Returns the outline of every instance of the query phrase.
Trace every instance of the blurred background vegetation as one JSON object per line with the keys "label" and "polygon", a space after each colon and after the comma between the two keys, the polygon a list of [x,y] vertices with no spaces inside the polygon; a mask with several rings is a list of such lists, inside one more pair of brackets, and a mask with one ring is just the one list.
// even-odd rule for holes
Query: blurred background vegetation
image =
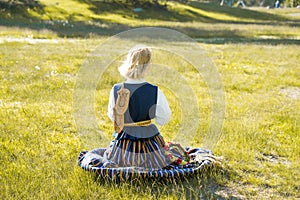
{"label": "blurred background vegetation", "polygon": [[[0,7],[3,9],[14,9],[18,10],[18,9],[26,7],[30,8],[41,7],[40,1],[38,0],[0,0]],[[79,0],[77,1],[92,4],[96,4],[100,2],[111,3],[118,3],[126,5],[132,5],[139,6],[153,4],[162,3],[166,3],[169,1],[167,0]],[[243,0],[247,7],[248,6],[268,6],[273,7],[276,1],[277,0]],[[223,1],[224,5],[228,5],[232,6],[237,5],[237,3],[242,0],[198,0],[200,2],[207,2],[220,3]],[[296,7],[300,5],[300,0],[280,0],[280,3],[286,7]],[[179,2],[186,3],[190,0],[172,0]]]}

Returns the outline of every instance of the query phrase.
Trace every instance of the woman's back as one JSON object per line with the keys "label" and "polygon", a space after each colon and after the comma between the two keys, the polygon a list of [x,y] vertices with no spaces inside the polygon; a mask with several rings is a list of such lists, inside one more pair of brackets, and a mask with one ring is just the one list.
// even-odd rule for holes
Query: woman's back
{"label": "woman's back", "polygon": [[[146,82],[139,83],[135,84],[125,82],[124,87],[130,91],[130,96],[129,105],[127,110],[124,115],[124,122],[127,123],[139,122],[149,120],[155,118],[155,113],[157,101],[157,86],[155,86]],[[114,96],[115,102],[117,99],[117,93],[121,88],[121,84],[116,84],[114,87]]]}

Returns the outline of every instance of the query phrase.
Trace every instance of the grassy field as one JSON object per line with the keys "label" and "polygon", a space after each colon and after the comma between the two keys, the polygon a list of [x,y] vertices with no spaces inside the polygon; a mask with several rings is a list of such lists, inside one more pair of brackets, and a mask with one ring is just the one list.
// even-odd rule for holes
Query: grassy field
{"label": "grassy field", "polygon": [[288,9],[242,9],[225,7],[221,7],[216,3],[201,3],[194,1],[188,4],[181,4],[174,2],[168,2],[167,6],[163,5],[143,5],[145,12],[134,12],[132,5],[125,6],[118,3],[105,3],[91,0],[89,4],[79,0],[66,0],[58,2],[47,0],[40,0],[41,4],[39,7],[26,10],[17,10],[17,16],[14,11],[5,10],[5,12],[0,12],[1,19],[0,24],[6,29],[5,33],[15,37],[28,37],[28,35],[35,38],[76,37],[81,37],[88,38],[98,36],[107,36],[118,33],[122,31],[141,26],[156,26],[170,28],[180,31],[194,38],[198,38],[205,39],[213,43],[220,43],[220,40],[208,40],[211,38],[220,38],[226,41],[247,41],[252,40],[270,43],[299,43],[300,34],[298,9],[286,8]]}
{"label": "grassy field", "polygon": [[[169,2],[167,7],[144,7],[148,12],[134,13],[130,6],[124,8],[119,4],[110,4],[96,3],[89,5],[83,1],[67,0],[58,4],[48,0],[41,0],[42,7],[17,14],[1,11],[0,26],[0,160],[1,199],[94,199],[98,198],[115,199],[214,199],[299,199],[300,181],[300,65],[299,43],[300,35],[300,24],[298,16],[289,14],[300,12],[296,9],[282,9],[278,10],[225,8],[210,4],[192,2],[187,5]],[[78,167],[76,162],[78,154],[89,145],[78,134],[73,114],[73,93],[78,73],[88,55],[109,36],[131,28],[150,25],[174,28],[198,40],[200,45],[214,62],[222,78],[226,94],[226,116],[222,134],[212,151],[218,156],[223,156],[222,166],[206,170],[198,176],[185,181],[162,182],[156,181],[142,182],[137,180],[120,184],[102,182]],[[188,63],[173,55],[161,56],[163,52],[156,52],[154,59],[161,59],[184,77],[196,94],[201,121],[195,140],[190,142],[194,146],[201,146],[210,121],[211,99],[206,84],[194,69]],[[108,68],[96,89],[96,112],[99,123],[99,130],[110,136],[113,127],[106,114],[109,91],[113,83],[123,79],[113,72],[119,64],[117,60]],[[166,94],[173,112],[172,121],[160,130],[167,141],[172,139],[179,126],[182,113],[177,95],[160,84]],[[150,76],[149,80],[156,81]]]}

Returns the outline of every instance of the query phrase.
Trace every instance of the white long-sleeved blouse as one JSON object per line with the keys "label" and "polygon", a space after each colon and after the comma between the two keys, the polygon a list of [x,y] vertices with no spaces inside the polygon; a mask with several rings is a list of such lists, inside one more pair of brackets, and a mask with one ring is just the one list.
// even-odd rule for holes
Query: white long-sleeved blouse
{"label": "white long-sleeved blouse", "polygon": [[[164,125],[170,120],[171,116],[171,111],[170,109],[166,98],[162,91],[158,88],[157,99],[156,112],[155,117],[155,121],[160,125]],[[110,94],[108,106],[108,116],[112,121],[114,120],[113,115],[113,109],[115,105],[114,93],[114,89],[112,88],[110,92]],[[140,80],[132,79],[127,79],[125,82],[125,83],[130,84],[137,84],[145,82],[147,82],[143,79],[138,79]]]}

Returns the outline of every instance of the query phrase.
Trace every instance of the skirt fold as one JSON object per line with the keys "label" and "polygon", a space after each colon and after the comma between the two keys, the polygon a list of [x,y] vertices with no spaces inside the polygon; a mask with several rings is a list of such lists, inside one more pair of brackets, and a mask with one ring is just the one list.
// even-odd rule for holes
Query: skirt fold
{"label": "skirt fold", "polygon": [[113,140],[108,148],[100,148],[87,152],[85,151],[80,153],[78,160],[78,164],[84,169],[95,173],[104,178],[120,180],[127,180],[133,177],[165,177],[169,178],[176,177],[181,177],[184,175],[192,175],[201,168],[214,162],[218,162],[216,158],[213,155],[211,151],[199,148],[192,149],[188,147],[183,148],[180,144],[175,143],[165,142],[162,136],[158,134],[150,138],[145,138],[139,139],[123,133],[123,134],[117,136],[115,140]]}
{"label": "skirt fold", "polygon": [[128,139],[128,136],[124,138],[120,138],[115,141],[110,150],[108,150],[107,157],[106,159],[118,164],[118,166],[123,167],[131,167],[133,166],[138,167],[142,167],[148,169],[155,169],[162,168],[168,164],[165,158],[164,147],[165,142],[160,134],[153,136],[155,137],[140,140],[136,140]]}

